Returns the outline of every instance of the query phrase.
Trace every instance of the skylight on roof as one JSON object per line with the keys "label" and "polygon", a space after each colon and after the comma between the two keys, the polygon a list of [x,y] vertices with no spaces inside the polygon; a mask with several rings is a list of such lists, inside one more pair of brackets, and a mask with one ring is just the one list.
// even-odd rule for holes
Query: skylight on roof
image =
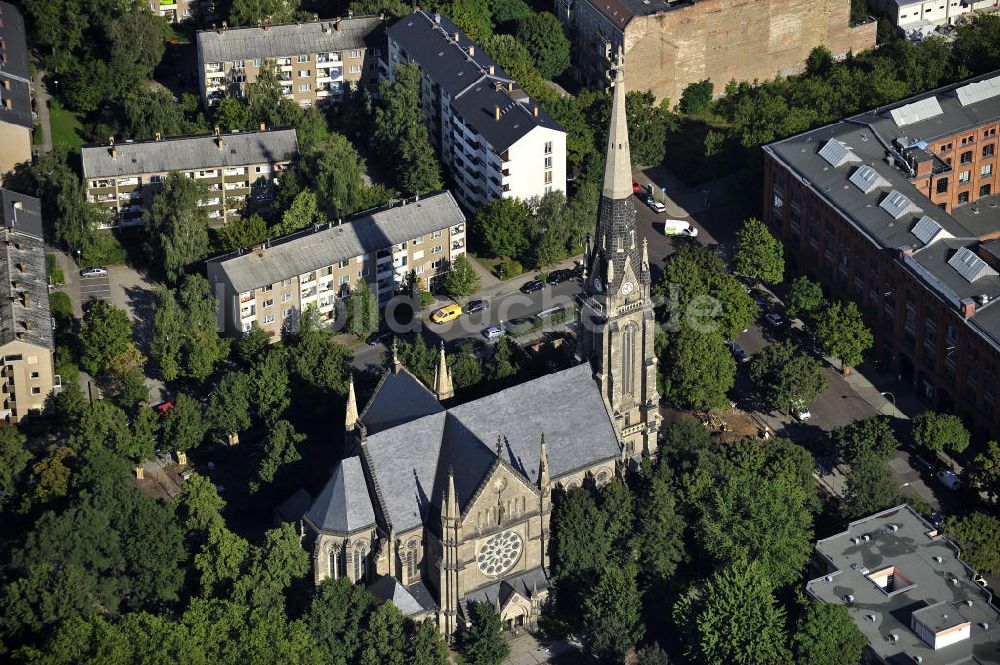
{"label": "skylight on roof", "polygon": [[938,222],[924,214],[918,221],[915,226],[911,229],[911,233],[914,235],[926,245],[933,243],[942,234],[943,230],[941,226]]}
{"label": "skylight on roof", "polygon": [[836,168],[848,163],[857,163],[861,161],[859,157],[844,143],[836,139],[830,139],[819,152],[819,155],[832,166]]}
{"label": "skylight on roof", "polygon": [[890,111],[890,115],[898,127],[902,127],[911,124],[923,121],[943,113],[937,98],[938,97],[932,96],[906,105]]}
{"label": "skylight on roof", "polygon": [[961,276],[971,283],[985,276],[996,276],[998,273],[972,251],[966,247],[961,247],[951,258],[948,262]]}
{"label": "skylight on roof", "polygon": [[1000,77],[994,77],[982,81],[971,83],[956,89],[956,95],[961,105],[964,106],[975,103],[1000,95]]}
{"label": "skylight on roof", "polygon": [[872,167],[868,165],[863,165],[854,172],[850,178],[850,182],[863,192],[869,194],[877,188],[890,186],[888,181],[884,178]]}
{"label": "skylight on roof", "polygon": [[914,204],[908,197],[896,190],[892,190],[880,203],[880,207],[888,213],[895,219],[899,219],[909,213],[913,213],[920,212],[919,207]]}

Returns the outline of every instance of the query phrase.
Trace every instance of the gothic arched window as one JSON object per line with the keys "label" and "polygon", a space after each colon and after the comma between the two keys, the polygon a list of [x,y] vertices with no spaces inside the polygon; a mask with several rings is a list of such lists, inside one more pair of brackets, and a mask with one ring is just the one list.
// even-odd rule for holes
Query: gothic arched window
{"label": "gothic arched window", "polygon": [[630,395],[634,394],[634,380],[635,352],[636,334],[637,330],[635,324],[629,324],[624,329],[622,335],[622,390],[623,394]]}
{"label": "gothic arched window", "polygon": [[364,582],[366,575],[366,548],[364,543],[359,543],[355,545],[354,552],[354,576],[355,582]]}
{"label": "gothic arched window", "polygon": [[413,539],[408,542],[406,549],[405,564],[408,580],[412,581],[419,576],[418,557],[418,543],[416,539]]}
{"label": "gothic arched window", "polygon": [[342,571],[340,569],[340,550],[335,546],[331,546],[328,554],[329,576],[334,579],[338,579],[341,575]]}

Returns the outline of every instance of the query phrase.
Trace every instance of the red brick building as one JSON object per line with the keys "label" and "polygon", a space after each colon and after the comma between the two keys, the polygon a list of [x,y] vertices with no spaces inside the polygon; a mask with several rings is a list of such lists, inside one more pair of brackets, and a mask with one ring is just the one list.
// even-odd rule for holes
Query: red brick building
{"label": "red brick building", "polygon": [[876,338],[872,356],[893,371],[933,409],[960,414],[977,438],[1000,438],[1000,211],[996,177],[997,128],[1000,119],[1000,72],[986,75],[768,145],[764,149],[764,219],[783,241],[792,272],[820,281],[829,297],[857,302]]}

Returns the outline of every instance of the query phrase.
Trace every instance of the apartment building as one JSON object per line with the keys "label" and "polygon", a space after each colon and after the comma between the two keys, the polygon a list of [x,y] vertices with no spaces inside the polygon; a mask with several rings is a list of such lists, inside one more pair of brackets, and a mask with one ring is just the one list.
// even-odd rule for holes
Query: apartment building
{"label": "apartment building", "polygon": [[53,363],[54,344],[52,319],[50,310],[40,200],[0,188],[0,203],[2,207],[3,235],[2,254],[0,258],[0,279],[9,286],[9,297],[0,298],[0,418],[16,424],[30,412],[42,410],[49,394],[61,386],[60,378],[54,374]]}
{"label": "apartment building", "polygon": [[34,123],[31,102],[29,65],[25,21],[17,8],[6,2],[0,2],[0,182],[3,175],[19,163],[31,160],[31,135]]}
{"label": "apartment building", "polygon": [[337,307],[359,280],[365,280],[382,303],[388,300],[410,271],[414,271],[423,288],[432,288],[436,279],[448,271],[453,260],[466,251],[466,220],[450,192],[443,191],[400,201],[352,216],[338,223],[331,222],[251,248],[213,259],[207,263],[207,275],[219,302],[226,332],[232,335],[244,334],[255,324],[275,339],[279,339],[283,328],[294,323],[304,309],[314,304],[324,322],[332,325],[342,320],[343,314]]}
{"label": "apartment building", "polygon": [[529,200],[549,192],[566,190],[566,131],[533,100],[475,43],[470,40],[446,17],[418,10],[401,18],[388,29],[388,48],[380,66],[382,76],[390,79],[397,64],[410,62],[418,64],[423,72],[422,102],[429,119],[431,138],[454,179],[456,197],[467,209],[475,211],[494,198],[515,198]]}
{"label": "apartment building", "polygon": [[144,223],[143,215],[163,181],[170,172],[179,172],[204,185],[208,193],[202,204],[208,211],[210,226],[222,225],[231,217],[267,209],[282,174],[298,160],[298,146],[294,129],[268,130],[262,127],[260,131],[222,134],[191,136],[141,141],[110,142],[83,146],[81,150],[83,173],[88,200],[98,204],[110,212],[104,228],[136,226]]}
{"label": "apartment building", "polygon": [[608,86],[607,72],[611,55],[624,48],[627,63],[626,84],[629,90],[651,90],[659,100],[678,102],[686,85],[710,78],[718,94],[730,80],[744,81],[765,80],[802,71],[809,52],[816,46],[826,45],[836,56],[875,48],[876,24],[873,20],[857,26],[850,25],[850,0],[554,0],[554,11],[564,23],[576,48],[571,73],[579,83],[592,89],[603,89]]}
{"label": "apartment building", "polygon": [[346,91],[364,87],[374,92],[378,83],[376,50],[384,43],[383,20],[377,16],[338,18],[254,27],[228,28],[224,22],[218,29],[197,32],[196,38],[200,92],[204,105],[208,107],[227,95],[241,95],[265,65],[275,67],[285,96],[304,107],[315,104],[338,103]]}
{"label": "apartment building", "polygon": [[977,584],[978,574],[961,560],[959,548],[909,506],[904,504],[850,523],[845,531],[817,542],[812,568],[817,577],[806,584],[806,592],[820,603],[845,605],[858,628],[867,641],[864,662],[890,665],[911,663],[925,665],[983,664],[998,661],[1000,639],[1000,614],[991,603],[991,594]]}
{"label": "apartment building", "polygon": [[876,339],[871,355],[934,410],[960,414],[978,439],[1000,438],[1000,199],[997,195],[997,149],[1000,120],[1000,72],[994,72],[764,146],[764,218],[783,241],[791,270],[818,280],[831,298],[856,301]]}
{"label": "apartment building", "polygon": [[199,3],[197,0],[153,0],[148,3],[150,11],[156,15],[167,19],[172,23],[178,23],[185,20],[195,19]]}
{"label": "apartment building", "polygon": [[996,9],[998,5],[997,0],[874,0],[870,5],[879,13],[886,16],[896,26],[908,35],[928,35],[938,26],[954,24],[959,18],[976,11]]}

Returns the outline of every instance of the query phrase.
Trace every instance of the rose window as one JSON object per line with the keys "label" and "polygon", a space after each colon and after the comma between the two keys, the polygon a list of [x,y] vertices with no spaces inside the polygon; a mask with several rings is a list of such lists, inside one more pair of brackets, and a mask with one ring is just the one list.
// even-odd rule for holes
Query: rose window
{"label": "rose window", "polygon": [[522,537],[511,531],[506,531],[491,537],[481,548],[477,556],[477,560],[480,570],[488,576],[498,576],[506,572],[519,560],[523,547]]}

